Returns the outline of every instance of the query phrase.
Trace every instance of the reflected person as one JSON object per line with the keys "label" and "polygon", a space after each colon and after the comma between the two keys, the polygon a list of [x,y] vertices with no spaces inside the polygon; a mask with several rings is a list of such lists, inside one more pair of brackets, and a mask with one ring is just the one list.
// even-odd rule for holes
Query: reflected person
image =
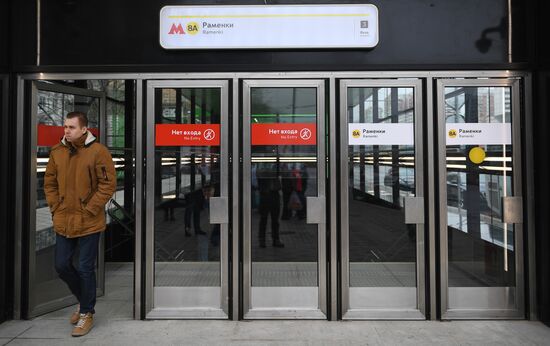
{"label": "reflected person", "polygon": [[282,187],[283,209],[281,217],[281,220],[289,220],[292,215],[292,211],[289,206],[289,200],[294,188],[292,173],[292,170],[289,164],[282,164],[282,172],[281,177]]}
{"label": "reflected person", "polygon": [[198,250],[198,260],[203,261],[208,261],[208,248],[209,244],[207,234],[210,233],[211,239],[219,238],[219,224],[210,224],[210,198],[214,196],[215,190],[214,186],[209,185],[205,185],[202,189],[202,200],[201,207],[199,213],[199,225],[201,233],[200,234],[205,236],[198,236],[197,242]]}
{"label": "reflected person", "polygon": [[280,196],[281,184],[277,175],[274,165],[264,164],[257,169],[257,178],[260,195],[260,202],[259,209],[260,213],[259,236],[259,244],[261,248],[266,248],[266,230],[268,215],[271,219],[271,225],[272,243],[273,247],[283,248],[284,244],[280,241],[279,234],[279,217],[281,205]]}
{"label": "reflected person", "polygon": [[306,204],[307,200],[305,196],[305,193],[307,189],[307,185],[309,176],[307,171],[307,167],[303,164],[297,162],[293,171],[292,170],[293,184],[293,188],[296,192],[300,200],[302,206],[300,210],[297,211],[297,217],[300,219],[306,219],[306,212],[307,208]]}
{"label": "reflected person", "polygon": [[186,205],[184,217],[185,233],[186,238],[191,236],[191,220],[193,220],[193,226],[195,235],[207,235],[201,228],[201,212],[204,207],[205,198],[204,196],[203,189],[198,189],[189,193],[185,197],[186,201]]}

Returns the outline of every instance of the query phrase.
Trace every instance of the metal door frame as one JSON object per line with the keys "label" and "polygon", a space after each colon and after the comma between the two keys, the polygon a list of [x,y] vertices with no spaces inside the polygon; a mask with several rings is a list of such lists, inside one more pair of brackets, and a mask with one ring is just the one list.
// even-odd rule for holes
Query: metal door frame
{"label": "metal door frame", "polygon": [[[522,193],[523,189],[522,182],[523,173],[522,164],[521,119],[522,119],[520,91],[520,79],[437,79],[437,126],[436,130],[438,141],[437,148],[439,152],[438,162],[439,166],[438,182],[439,186],[439,200],[440,258],[440,311],[442,319],[469,319],[473,318],[496,319],[503,319],[524,318],[525,309],[524,292],[524,261],[523,224],[514,224],[515,246],[516,290],[516,309],[485,309],[449,309],[448,278],[448,231],[447,227],[446,152],[445,107],[445,87],[509,87],[511,91],[510,95],[511,99],[512,142],[513,184],[513,196],[524,198]],[[527,213],[524,207],[523,214]]]}
{"label": "metal door frame", "polygon": [[393,80],[383,79],[346,79],[340,81],[339,87],[340,93],[340,153],[340,181],[341,217],[340,221],[341,235],[341,267],[341,307],[342,319],[425,319],[425,301],[426,297],[425,278],[426,267],[425,254],[425,224],[416,224],[416,258],[417,310],[375,309],[350,309],[349,304],[349,271],[350,267],[349,254],[349,208],[348,201],[349,197],[348,186],[349,182],[348,165],[348,116],[347,112],[348,94],[348,88],[354,87],[407,88],[413,88],[414,94],[415,183],[415,197],[424,197],[424,167],[423,122],[424,118],[422,96],[422,80],[406,79]]}
{"label": "metal door frame", "polygon": [[[229,315],[229,232],[229,223],[220,224],[220,260],[221,288],[220,303],[221,309],[164,309],[154,308],[154,200],[154,186],[155,164],[148,164],[144,167],[146,171],[145,192],[145,293],[145,318],[150,319],[195,319],[199,318],[212,319],[226,319]],[[229,120],[228,116],[229,108],[229,81],[225,80],[150,80],[146,82],[146,125],[146,132],[143,136],[146,144],[146,163],[155,163],[155,89],[170,88],[220,88],[220,93],[221,120],[220,131],[220,197],[228,197],[229,191],[229,174],[230,170],[229,159]]]}
{"label": "metal door frame", "polygon": [[244,78],[242,95],[243,105],[242,119],[243,123],[243,135],[242,139],[243,155],[242,187],[243,199],[243,240],[242,244],[243,264],[242,274],[243,290],[242,306],[244,319],[286,319],[290,318],[317,319],[327,319],[327,265],[326,242],[326,224],[318,224],[318,305],[319,309],[251,309],[251,276],[252,272],[251,243],[251,213],[251,202],[249,197],[251,193],[251,128],[250,124],[251,112],[251,88],[316,88],[317,112],[317,185],[318,197],[325,198],[326,163],[325,142],[325,123],[326,119],[325,108],[325,81],[318,79],[250,80]]}
{"label": "metal door frame", "polygon": [[[36,228],[36,201],[37,195],[36,191],[37,185],[36,172],[37,166],[36,162],[37,158],[37,121],[38,91],[42,90],[52,92],[96,98],[99,100],[99,139],[101,143],[105,143],[106,97],[104,92],[97,91],[68,86],[49,84],[39,81],[30,81],[30,110],[31,117],[29,122],[30,128],[29,134],[30,152],[29,172],[30,172],[28,183],[29,189],[29,203],[28,208],[29,224],[28,231],[32,235]],[[35,237],[29,236],[27,245],[28,251],[28,305],[26,313],[28,318],[34,317],[76,303],[76,298],[72,295],[37,306],[34,293],[35,285]],[[97,260],[97,296],[103,295],[105,286],[104,249],[104,235],[102,232],[100,239]]]}
{"label": "metal door frame", "polygon": [[[8,128],[9,120],[9,113],[8,115],[9,106],[8,102],[10,93],[9,82],[9,74],[0,73],[0,145],[2,148],[0,154],[0,162],[4,162],[4,164],[9,164],[9,158],[10,138],[9,134],[14,131]],[[0,261],[4,267],[0,271],[0,282],[3,286],[0,290],[3,293],[0,298],[0,315],[1,313],[0,321],[7,320],[9,308],[6,303],[12,297],[8,298],[8,286],[11,276],[8,267],[5,263],[11,263],[12,258],[8,258],[6,255],[11,247],[7,239],[10,239],[8,231],[3,231],[4,235],[2,238],[3,243],[0,248],[2,255],[0,255]],[[9,212],[8,206],[13,202],[8,191],[14,186],[10,184],[4,184],[0,191],[1,199],[0,204],[4,210],[0,214],[2,228],[8,230],[12,226],[8,226]],[[11,172],[5,169],[0,176],[3,181],[7,182]]]}

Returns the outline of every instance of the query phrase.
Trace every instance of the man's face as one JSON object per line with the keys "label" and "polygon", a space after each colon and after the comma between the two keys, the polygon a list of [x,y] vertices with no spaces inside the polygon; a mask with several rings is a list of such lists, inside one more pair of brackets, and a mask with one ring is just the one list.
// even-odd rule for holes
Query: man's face
{"label": "man's face", "polygon": [[72,142],[79,139],[85,132],[86,134],[87,129],[85,126],[81,128],[78,118],[72,118],[68,119],[65,119],[64,125],[64,129],[65,139],[70,142]]}

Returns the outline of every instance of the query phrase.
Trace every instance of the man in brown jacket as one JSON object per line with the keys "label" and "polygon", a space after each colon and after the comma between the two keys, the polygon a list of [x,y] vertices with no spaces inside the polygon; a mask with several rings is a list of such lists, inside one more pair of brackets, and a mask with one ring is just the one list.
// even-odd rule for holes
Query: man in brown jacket
{"label": "man in brown jacket", "polygon": [[[88,122],[87,116],[81,112],[72,112],[67,114],[64,126],[64,136],[59,144],[52,147],[44,179],[44,187],[46,198],[52,214],[54,228],[56,232],[55,267],[60,277],[79,301],[79,309],[71,315],[71,323],[76,324],[71,335],[80,336],[87,334],[93,326],[93,317],[96,298],[96,282],[95,271],[100,233],[106,229],[105,206],[116,190],[116,172],[110,153],[105,146],[96,142],[96,138],[87,130]],[[78,269],[73,266],[73,254],[79,248]]]}

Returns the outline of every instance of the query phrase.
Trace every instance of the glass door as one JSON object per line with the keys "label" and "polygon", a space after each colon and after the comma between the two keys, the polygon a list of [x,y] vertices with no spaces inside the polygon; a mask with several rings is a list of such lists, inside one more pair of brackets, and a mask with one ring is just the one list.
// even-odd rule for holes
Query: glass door
{"label": "glass door", "polygon": [[519,81],[502,79],[468,80],[438,80],[438,104],[440,219],[441,261],[441,300],[442,318],[523,318],[524,305],[523,282],[523,217],[521,176]]}
{"label": "glass door", "polygon": [[326,319],[326,274],[325,139],[324,81],[314,80],[248,80],[243,82],[243,305],[244,319],[267,318],[301,318]]}
{"label": "glass door", "polygon": [[147,83],[147,105],[146,208],[146,318],[228,318],[228,189],[229,179],[228,146],[229,134],[228,111],[228,85],[227,81],[202,80],[198,81],[152,81]]}
{"label": "glass door", "polygon": [[424,319],[425,299],[424,270],[424,223],[421,86],[420,81],[376,80],[341,80],[340,85],[341,108],[340,113],[341,163],[341,263],[342,319]]}
{"label": "glass door", "polygon": [[[88,115],[89,123],[89,129],[103,144],[105,132],[102,127],[105,123],[105,93],[97,91],[36,81],[31,83],[31,125],[30,143],[31,159],[30,163],[31,171],[29,186],[30,190],[28,252],[28,307],[24,318],[30,318],[68,306],[76,303],[76,299],[70,292],[67,286],[58,276],[54,268],[55,234],[50,211],[45,199],[43,183],[44,175],[49,158],[50,148],[58,143],[64,135],[64,120],[67,113],[73,111],[81,111]],[[103,294],[104,282],[104,273],[103,236],[102,234],[98,255],[97,274],[98,296]]]}

